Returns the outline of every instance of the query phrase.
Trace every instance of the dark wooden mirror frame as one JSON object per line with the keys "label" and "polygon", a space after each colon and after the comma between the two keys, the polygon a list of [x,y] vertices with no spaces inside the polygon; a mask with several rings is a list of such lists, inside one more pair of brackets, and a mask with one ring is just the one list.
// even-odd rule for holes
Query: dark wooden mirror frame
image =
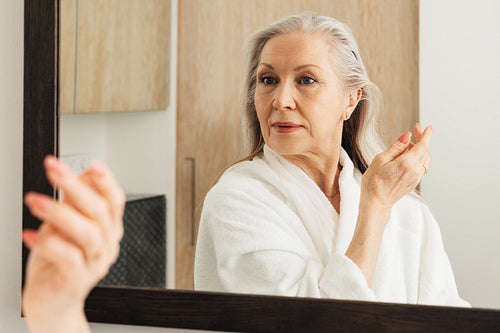
{"label": "dark wooden mirror frame", "polygon": [[[148,326],[227,331],[263,332],[322,332],[327,331],[356,332],[360,331],[381,332],[391,331],[404,332],[427,331],[452,332],[489,332],[498,331],[500,327],[500,310],[476,309],[351,301],[229,294],[184,291],[110,287],[96,287],[88,297],[85,308],[89,321],[96,322]],[[24,47],[24,144],[23,167],[23,194],[33,190],[54,196],[54,191],[45,179],[42,161],[47,154],[58,154],[58,16],[59,0],[25,0]],[[23,228],[38,228],[40,222],[33,217],[25,207],[23,211]],[[23,246],[23,286],[28,250]]]}

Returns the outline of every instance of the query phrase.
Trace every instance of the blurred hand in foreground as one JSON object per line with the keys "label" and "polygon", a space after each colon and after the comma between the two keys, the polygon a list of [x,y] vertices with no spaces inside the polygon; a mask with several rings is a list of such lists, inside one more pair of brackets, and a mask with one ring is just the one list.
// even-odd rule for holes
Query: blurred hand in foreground
{"label": "blurred hand in foreground", "polygon": [[85,300],[90,291],[107,273],[110,267],[117,259],[119,252],[119,244],[123,234],[123,213],[125,202],[125,194],[108,168],[100,162],[94,161],[89,169],[80,175],[75,174],[72,170],[53,156],[47,156],[44,162],[47,178],[52,185],[63,191],[65,199],[56,202],[53,198],[37,193],[31,192],[25,195],[25,202],[32,214],[43,222],[38,231],[30,230],[23,231],[23,241],[30,250],[26,271],[26,278],[22,301],[22,307],[30,332],[90,332],[83,310]]}

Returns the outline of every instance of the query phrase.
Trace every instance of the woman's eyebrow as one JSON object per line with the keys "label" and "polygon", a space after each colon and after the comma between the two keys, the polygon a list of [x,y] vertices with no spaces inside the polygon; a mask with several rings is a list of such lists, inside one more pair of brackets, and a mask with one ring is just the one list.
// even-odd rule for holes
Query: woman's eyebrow
{"label": "woman's eyebrow", "polygon": [[301,65],[294,68],[295,71],[297,71],[310,67],[314,67],[321,70],[322,68],[320,66],[313,64],[303,64],[305,65]]}
{"label": "woman's eyebrow", "polygon": [[258,67],[263,66],[264,66],[272,70],[274,70],[274,67],[272,65],[265,63],[260,63],[258,66]]}
{"label": "woman's eyebrow", "polygon": [[[303,64],[305,65],[301,65],[294,68],[294,71],[299,71],[305,68],[312,67],[313,67],[317,68],[321,70],[322,69],[320,66],[313,64]],[[263,66],[268,68],[272,70],[275,70],[273,66],[271,64],[265,63],[261,63],[257,66],[259,67]]]}

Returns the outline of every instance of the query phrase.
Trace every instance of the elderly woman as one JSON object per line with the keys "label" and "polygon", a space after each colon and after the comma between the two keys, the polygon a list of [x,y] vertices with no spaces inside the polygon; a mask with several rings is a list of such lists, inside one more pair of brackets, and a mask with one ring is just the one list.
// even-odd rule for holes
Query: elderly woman
{"label": "elderly woman", "polygon": [[428,155],[432,132],[431,126],[424,130],[417,124],[414,129],[416,144],[410,142],[411,132],[405,133],[383,152],[374,127],[381,93],[368,77],[355,40],[345,25],[329,17],[299,14],[278,21],[252,35],[248,42],[245,110],[251,134],[252,152],[248,157],[228,169],[206,196],[200,223],[195,262],[195,288],[201,290],[410,303],[465,306],[469,304],[459,298],[452,270],[443,246],[438,226],[425,204],[413,191],[430,164]]}

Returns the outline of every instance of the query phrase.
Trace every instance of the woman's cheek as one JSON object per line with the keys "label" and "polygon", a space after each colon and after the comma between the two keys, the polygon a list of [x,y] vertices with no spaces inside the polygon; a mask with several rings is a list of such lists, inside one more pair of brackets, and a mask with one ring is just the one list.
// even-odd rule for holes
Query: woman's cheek
{"label": "woman's cheek", "polygon": [[260,122],[265,121],[269,116],[271,110],[272,109],[267,106],[267,99],[262,96],[264,95],[260,94],[255,94],[254,101],[255,108]]}
{"label": "woman's cheek", "polygon": [[255,94],[254,95],[254,101],[256,108],[261,109],[265,105],[266,101],[267,100],[266,95],[262,88],[257,88],[257,90]]}
{"label": "woman's cheek", "polygon": [[257,99],[254,99],[254,102],[258,119],[261,130],[261,134],[262,133],[264,137],[266,137],[268,132],[269,131],[267,127],[268,127],[267,122],[268,124],[267,118],[268,120],[268,114],[266,114],[260,106]]}

